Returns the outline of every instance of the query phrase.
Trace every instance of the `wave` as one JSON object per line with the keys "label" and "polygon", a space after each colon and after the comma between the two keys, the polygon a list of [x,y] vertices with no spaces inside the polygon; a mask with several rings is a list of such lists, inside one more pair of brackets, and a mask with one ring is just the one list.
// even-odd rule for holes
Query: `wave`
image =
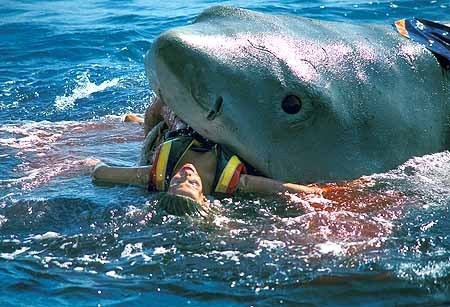
{"label": "wave", "polygon": [[70,93],[63,96],[56,96],[54,104],[57,109],[61,111],[71,108],[75,107],[75,102],[80,99],[86,98],[95,93],[103,91],[108,88],[113,87],[118,85],[120,81],[120,78],[113,78],[115,79],[105,81],[97,85],[90,80],[87,71],[77,77],[77,85]]}

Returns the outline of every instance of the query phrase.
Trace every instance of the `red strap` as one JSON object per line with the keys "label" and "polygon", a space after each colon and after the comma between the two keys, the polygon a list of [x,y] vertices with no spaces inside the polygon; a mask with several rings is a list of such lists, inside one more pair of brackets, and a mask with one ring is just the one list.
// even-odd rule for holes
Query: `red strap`
{"label": "red strap", "polygon": [[241,173],[246,173],[246,169],[244,164],[242,163],[241,162],[237,168],[236,166],[235,172],[234,172],[226,191],[228,195],[229,194],[232,194],[235,190],[239,182],[239,180]]}

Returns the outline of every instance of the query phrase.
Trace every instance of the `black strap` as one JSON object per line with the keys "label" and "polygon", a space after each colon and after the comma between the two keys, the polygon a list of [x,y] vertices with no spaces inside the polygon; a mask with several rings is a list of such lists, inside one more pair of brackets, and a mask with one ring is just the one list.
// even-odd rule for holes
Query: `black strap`
{"label": "black strap", "polygon": [[212,142],[206,138],[202,136],[197,132],[190,127],[185,128],[176,130],[168,131],[165,133],[164,140],[165,141],[179,137],[191,137],[198,141],[202,145],[200,146],[195,146],[191,148],[194,149],[192,150],[202,152],[211,150],[213,146],[214,148],[215,143]]}
{"label": "black strap", "polygon": [[188,150],[190,145],[193,140],[191,137],[178,137],[177,140],[172,142],[170,150],[166,167],[166,171],[165,186],[166,190],[168,189],[171,178],[174,170],[184,154]]}

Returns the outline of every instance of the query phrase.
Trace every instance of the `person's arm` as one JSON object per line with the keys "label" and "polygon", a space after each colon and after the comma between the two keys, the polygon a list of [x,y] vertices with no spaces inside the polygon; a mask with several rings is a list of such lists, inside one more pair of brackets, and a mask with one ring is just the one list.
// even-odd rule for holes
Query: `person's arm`
{"label": "person's arm", "polygon": [[323,191],[321,188],[290,183],[285,183],[272,179],[264,177],[241,174],[237,188],[237,192],[250,192],[266,194],[274,194],[280,192],[305,193],[314,193],[319,194]]}
{"label": "person's arm", "polygon": [[162,113],[162,109],[164,105],[162,101],[157,97],[155,97],[147,109],[144,116],[144,136],[146,136],[152,129],[152,128],[160,122],[164,120]]}
{"label": "person's arm", "polygon": [[129,167],[115,167],[109,166],[103,163],[98,163],[92,171],[91,175],[94,181],[108,182],[111,183],[128,184],[144,186],[147,186],[149,182],[149,177],[151,166]]}
{"label": "person's arm", "polygon": [[166,127],[165,122],[161,121],[153,127],[149,133],[145,136],[139,157],[138,166],[145,166],[151,163],[153,154],[156,148],[159,144],[161,142],[163,133]]}

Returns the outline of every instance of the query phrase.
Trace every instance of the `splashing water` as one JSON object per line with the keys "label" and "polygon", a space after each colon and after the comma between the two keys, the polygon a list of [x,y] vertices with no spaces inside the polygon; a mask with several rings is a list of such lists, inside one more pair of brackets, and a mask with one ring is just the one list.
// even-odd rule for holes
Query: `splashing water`
{"label": "splashing water", "polygon": [[93,93],[100,92],[110,87],[114,87],[118,85],[120,80],[117,78],[110,80],[105,81],[98,85],[90,81],[89,77],[87,72],[86,72],[77,77],[77,86],[72,90],[70,94],[62,96],[57,96],[55,100],[55,106],[60,112],[68,108],[72,108],[75,106],[75,102],[78,100],[89,97]]}
{"label": "splashing water", "polygon": [[[16,159],[15,178],[1,179],[0,189],[5,192],[0,201],[0,227],[2,238],[0,258],[27,267],[30,273],[17,274],[10,271],[1,273],[12,288],[31,281],[29,274],[51,274],[48,278],[60,285],[47,289],[48,284],[29,286],[40,292],[44,286],[52,295],[61,296],[66,292],[89,297],[91,289],[80,284],[80,280],[87,278],[102,292],[115,297],[112,301],[121,302],[120,298],[113,295],[114,287],[119,287],[134,299],[138,299],[140,291],[128,282],[141,284],[151,293],[175,293],[183,297],[221,295],[232,301],[243,295],[250,295],[247,302],[263,301],[274,302],[273,297],[281,297],[287,302],[286,291],[297,298],[310,287],[328,287],[343,303],[354,282],[376,284],[368,293],[374,301],[384,282],[397,287],[405,287],[405,282],[412,282],[409,289],[428,289],[432,285],[446,279],[448,266],[444,259],[450,255],[446,230],[450,193],[445,193],[450,173],[440,167],[450,160],[450,153],[446,152],[412,159],[393,171],[364,178],[357,182],[328,184],[330,189],[321,196],[289,194],[263,198],[253,195],[213,200],[214,214],[206,219],[193,219],[162,215],[156,210],[157,201],[143,189],[136,187],[92,184],[85,159],[96,157],[116,165],[133,165],[142,139],[142,127],[121,122],[120,116],[85,122],[8,124],[0,128],[0,146],[5,154]],[[62,289],[59,280],[64,280]]]}

